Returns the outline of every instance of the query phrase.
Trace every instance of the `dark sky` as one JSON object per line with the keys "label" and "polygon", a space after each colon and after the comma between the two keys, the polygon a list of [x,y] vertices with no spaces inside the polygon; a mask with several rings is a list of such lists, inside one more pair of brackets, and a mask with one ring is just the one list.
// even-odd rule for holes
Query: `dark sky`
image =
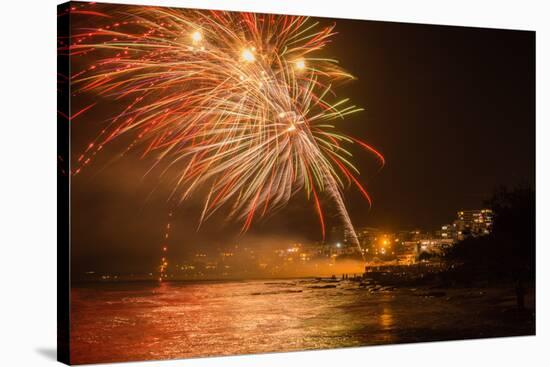
{"label": "dark sky", "polygon": [[[535,34],[530,32],[378,22],[337,21],[339,34],[333,48],[342,58],[342,64],[359,79],[348,87],[349,96],[367,109],[365,113],[351,117],[345,124],[346,130],[364,137],[383,152],[388,163],[382,172],[369,180],[375,203],[370,213],[357,219],[357,223],[393,228],[414,226],[433,227],[451,219],[457,209],[479,207],[497,185],[513,185],[524,182],[534,185],[535,171]],[[352,213],[360,209],[352,205]]]}
{"label": "dark sky", "polygon": [[[416,228],[433,229],[452,220],[458,209],[479,207],[497,185],[535,184],[535,37],[533,32],[496,30],[362,21],[337,20],[335,41],[322,53],[340,60],[342,66],[359,79],[338,88],[339,95],[349,97],[366,111],[351,116],[339,125],[340,130],[363,139],[383,153],[388,163],[380,172],[374,157],[356,150],[355,159],[374,201],[371,210],[356,190],[345,192],[351,218],[356,226],[372,226],[391,230]],[[142,178],[152,161],[138,159],[138,153],[110,162],[110,158],[126,144],[123,139],[108,148],[91,166],[72,180],[72,268],[78,272],[90,270],[148,271],[158,264],[159,250],[168,214],[167,199],[169,184],[154,175]],[[296,240],[319,240],[321,236],[317,218],[311,204],[300,193],[286,208],[254,226],[246,236],[238,237],[239,224],[224,223],[221,216],[215,217],[197,233],[198,201],[190,201],[174,213],[170,251],[177,258],[198,248],[213,248],[238,241],[242,243],[273,242]],[[72,133],[73,154],[77,155],[102,127],[101,116],[116,106],[107,100],[96,99],[97,105],[90,112],[74,121]],[[73,109],[87,105],[95,96],[74,98]],[[328,223],[338,223],[336,215],[329,208]],[[321,19],[325,25],[334,21]]]}

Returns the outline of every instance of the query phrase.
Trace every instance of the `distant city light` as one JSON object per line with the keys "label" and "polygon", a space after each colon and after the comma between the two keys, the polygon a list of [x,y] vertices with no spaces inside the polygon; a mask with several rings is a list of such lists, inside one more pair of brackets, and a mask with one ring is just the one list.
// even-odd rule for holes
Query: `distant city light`
{"label": "distant city light", "polygon": [[[404,230],[393,232],[384,232],[375,228],[358,228],[359,240],[363,248],[357,249],[353,246],[348,246],[349,242],[344,231],[344,242],[330,242],[292,243],[270,250],[257,250],[232,244],[230,249],[222,248],[214,254],[199,252],[193,253],[195,260],[180,266],[176,261],[169,269],[169,246],[166,242],[161,245],[161,262],[158,268],[159,281],[167,281],[175,276],[188,277],[205,277],[231,274],[239,271],[239,266],[233,266],[241,262],[252,262],[262,271],[277,275],[286,266],[299,266],[309,264],[319,267],[325,265],[330,266],[342,256],[362,256],[369,263],[381,265],[390,264],[409,265],[421,262],[431,262],[438,264],[444,251],[468,236],[474,237],[489,234],[492,228],[493,214],[489,209],[479,209],[477,210],[463,210],[456,212],[457,218],[449,224],[442,224],[436,231],[412,230]],[[286,119],[286,123],[298,128],[294,111],[276,112],[278,118]],[[101,279],[108,281],[116,279],[115,275],[105,276]],[[422,253],[433,255],[430,259],[421,258]],[[168,236],[171,225],[167,222],[165,235]]]}

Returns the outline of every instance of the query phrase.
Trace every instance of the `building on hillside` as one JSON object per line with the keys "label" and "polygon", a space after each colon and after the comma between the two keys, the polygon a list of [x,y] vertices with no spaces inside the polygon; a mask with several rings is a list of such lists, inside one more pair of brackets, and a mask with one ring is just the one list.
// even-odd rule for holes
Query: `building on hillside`
{"label": "building on hillside", "polygon": [[461,240],[467,237],[471,236],[475,237],[489,234],[492,228],[493,220],[493,212],[489,209],[482,209],[478,210],[462,210],[457,213],[457,218],[453,223],[457,232],[457,239]]}

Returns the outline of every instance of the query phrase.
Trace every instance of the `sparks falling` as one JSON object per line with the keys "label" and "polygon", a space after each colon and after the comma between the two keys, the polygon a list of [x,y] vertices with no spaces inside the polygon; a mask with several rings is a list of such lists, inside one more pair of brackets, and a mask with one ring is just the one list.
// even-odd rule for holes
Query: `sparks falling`
{"label": "sparks falling", "polygon": [[370,204],[371,199],[361,183],[348,146],[355,144],[373,154],[384,164],[383,156],[366,143],[337,131],[334,124],[348,115],[362,110],[345,99],[338,99],[332,87],[335,82],[353,79],[335,60],[321,57],[321,51],[334,35],[333,26],[323,27],[305,17],[145,7],[126,7],[118,14],[106,16],[99,10],[93,12],[104,27],[82,30],[71,36],[70,55],[93,54],[95,62],[71,76],[76,93],[91,92],[128,102],[124,110],[108,122],[103,130],[79,157],[73,175],[79,173],[105,145],[123,135],[132,134],[133,140],[125,150],[141,149],[144,155],[155,155],[155,165],[177,173],[171,197],[183,201],[206,187],[203,209],[199,219],[201,224],[222,207],[227,207],[231,217],[241,222],[243,232],[249,229],[254,220],[282,207],[299,191],[305,191],[319,217],[323,239],[325,234],[321,194],[332,199],[353,242],[360,246],[344,202],[343,191],[348,185],[356,186]]}

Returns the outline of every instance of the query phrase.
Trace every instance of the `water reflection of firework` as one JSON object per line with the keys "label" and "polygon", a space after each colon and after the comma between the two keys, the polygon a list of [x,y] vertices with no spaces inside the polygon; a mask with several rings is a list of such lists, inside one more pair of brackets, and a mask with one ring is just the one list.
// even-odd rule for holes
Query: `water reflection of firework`
{"label": "water reflection of firework", "polygon": [[312,198],[324,232],[323,212],[319,198],[323,192],[334,201],[353,241],[359,246],[341,192],[348,185],[355,185],[370,203],[370,197],[357,178],[359,173],[352,163],[352,156],[345,146],[356,143],[383,161],[382,155],[363,142],[338,132],[330,122],[360,110],[345,99],[337,100],[332,86],[335,82],[353,78],[332,60],[319,57],[319,53],[333,34],[333,26],[323,27],[304,17],[153,8],[122,7],[120,13],[103,16],[100,4],[92,11],[104,25],[100,28],[84,28],[72,35],[70,51],[73,56],[92,55],[95,61],[72,75],[75,90],[79,93],[90,91],[129,102],[121,113],[114,117],[79,158],[73,174],[77,174],[108,143],[124,134],[133,134],[134,139],[126,149],[143,148],[143,154],[154,154],[157,158],[155,165],[178,172],[172,195],[179,200],[185,200],[199,188],[208,187],[200,220],[202,222],[224,205],[229,208],[231,216],[243,221],[242,231],[247,231],[254,218],[283,207],[296,192],[303,190]]}

